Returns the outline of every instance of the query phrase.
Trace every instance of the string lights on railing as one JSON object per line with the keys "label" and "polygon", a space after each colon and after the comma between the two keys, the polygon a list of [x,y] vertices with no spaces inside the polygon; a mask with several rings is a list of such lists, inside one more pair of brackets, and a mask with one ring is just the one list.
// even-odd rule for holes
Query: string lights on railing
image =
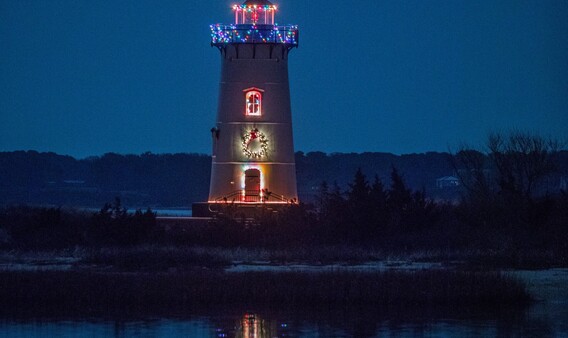
{"label": "string lights on railing", "polygon": [[266,27],[255,25],[236,25],[216,24],[210,26],[211,30],[212,45],[230,43],[275,43],[297,45],[298,43],[298,25],[282,26],[271,26]]}
{"label": "string lights on railing", "polygon": [[235,20],[234,24],[219,24],[211,25],[211,37],[212,45],[220,46],[224,44],[233,43],[274,43],[290,45],[294,47],[298,45],[298,28],[296,25],[280,26],[275,23],[275,12],[277,7],[268,1],[259,1],[245,1],[242,5],[233,4],[233,10],[235,14]]}
{"label": "string lights on railing", "polygon": [[238,11],[245,10],[249,12],[251,12],[254,10],[262,10],[266,11],[275,10],[278,8],[274,5],[244,5],[246,4],[236,5],[237,4],[233,5],[233,9]]}

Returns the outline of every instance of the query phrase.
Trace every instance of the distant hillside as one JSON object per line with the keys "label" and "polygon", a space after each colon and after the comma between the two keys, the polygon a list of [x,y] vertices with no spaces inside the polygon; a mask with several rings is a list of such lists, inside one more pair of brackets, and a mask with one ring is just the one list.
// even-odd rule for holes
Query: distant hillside
{"label": "distant hillside", "polygon": [[194,201],[206,199],[209,186],[209,174],[211,163],[210,156],[195,154],[164,154],[120,155],[112,153],[80,160],[52,153],[39,153],[34,151],[0,152],[0,204],[15,204],[19,203],[101,207],[105,202],[111,201],[118,195],[126,205],[131,207],[188,206]]}
{"label": "distant hillside", "polygon": [[[385,185],[389,184],[392,167],[396,167],[410,188],[414,190],[420,190],[425,189],[428,195],[432,197],[445,193],[436,189],[436,178],[452,175],[454,171],[451,160],[451,155],[447,153],[436,153],[432,152],[424,154],[395,155],[388,153],[337,153],[327,154],[320,152],[311,152],[306,154],[297,151],[296,157],[298,188],[300,197],[309,198],[317,192],[323,180],[332,185],[336,182],[342,189],[346,189],[352,180],[357,169],[360,167],[371,183],[376,175]],[[450,195],[455,198],[458,192],[454,190]]]}
{"label": "distant hillside", "polygon": [[[31,151],[0,152],[0,204],[41,204],[92,207],[99,207],[119,196],[127,207],[189,207],[192,202],[205,201],[208,195],[211,160],[209,156],[200,154],[163,154],[121,155],[110,153],[101,156],[78,160],[69,156]],[[414,190],[425,190],[427,195],[433,198],[454,199],[459,197],[459,188],[437,188],[436,178],[453,175],[452,156],[447,153],[435,153],[396,155],[385,153],[339,153],[327,154],[320,152],[296,152],[298,189],[301,200],[308,201],[317,195],[321,182],[325,181],[332,185],[336,182],[342,189],[347,188],[357,168],[361,168],[370,182],[376,174],[385,184],[389,185],[389,175],[393,166],[397,168],[410,188]],[[548,184],[552,190],[556,190],[568,175],[568,151],[559,153],[558,161],[561,174],[554,177]]]}

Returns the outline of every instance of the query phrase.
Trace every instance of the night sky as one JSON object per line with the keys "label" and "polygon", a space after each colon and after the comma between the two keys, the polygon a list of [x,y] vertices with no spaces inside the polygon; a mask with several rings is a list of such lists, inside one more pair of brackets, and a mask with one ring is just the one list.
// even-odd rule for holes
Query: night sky
{"label": "night sky", "polygon": [[[480,0],[349,1],[282,0],[273,2],[278,5],[277,23],[300,25],[300,48],[292,51],[289,63],[296,151],[360,152],[371,151],[401,153],[445,151],[462,143],[481,144],[490,131],[518,129],[566,140],[568,132],[568,1]],[[112,152],[123,153],[210,152],[210,129],[215,123],[220,67],[219,52],[210,46],[209,23],[232,23],[231,1],[149,0],[0,0],[0,151],[27,150],[49,151],[81,157]]]}

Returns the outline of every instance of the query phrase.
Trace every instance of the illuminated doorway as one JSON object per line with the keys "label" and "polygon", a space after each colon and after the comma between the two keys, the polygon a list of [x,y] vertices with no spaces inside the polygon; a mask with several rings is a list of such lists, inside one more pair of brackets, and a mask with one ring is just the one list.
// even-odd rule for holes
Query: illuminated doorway
{"label": "illuminated doorway", "polygon": [[260,174],[261,176],[260,170],[256,169],[249,169],[245,171],[245,202],[260,202],[261,200],[260,196],[261,188],[261,181]]}

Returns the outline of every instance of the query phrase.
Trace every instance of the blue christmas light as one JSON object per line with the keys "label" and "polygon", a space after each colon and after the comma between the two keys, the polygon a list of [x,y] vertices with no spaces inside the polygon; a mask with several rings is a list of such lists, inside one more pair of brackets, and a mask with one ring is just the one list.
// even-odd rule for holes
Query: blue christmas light
{"label": "blue christmas light", "polygon": [[[212,45],[221,45],[231,43],[272,43],[285,44],[294,46],[298,46],[298,28],[296,25],[282,26],[275,24],[274,15],[277,6],[271,5],[250,5],[242,4],[232,6],[235,13],[235,24],[230,25],[224,24],[219,24],[211,25],[211,38]],[[263,16],[258,15],[262,12]]]}
{"label": "blue christmas light", "polygon": [[274,26],[270,25],[266,28],[249,25],[233,25],[215,24],[210,26],[212,43],[214,45],[232,43],[276,43],[283,44],[298,45],[298,25],[280,26]]}

